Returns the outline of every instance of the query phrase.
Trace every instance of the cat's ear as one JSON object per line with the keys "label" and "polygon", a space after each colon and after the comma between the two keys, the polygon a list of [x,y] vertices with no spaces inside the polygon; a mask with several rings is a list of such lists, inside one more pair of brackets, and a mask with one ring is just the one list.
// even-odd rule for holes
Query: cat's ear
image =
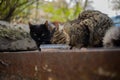
{"label": "cat's ear", "polygon": [[59,23],[57,22],[53,22],[53,24],[57,27],[59,27]]}
{"label": "cat's ear", "polygon": [[48,22],[47,20],[44,24],[48,29]]}
{"label": "cat's ear", "polygon": [[28,22],[30,30],[31,29],[32,29],[33,24],[30,22]]}
{"label": "cat's ear", "polygon": [[59,26],[56,26],[56,30],[59,30]]}
{"label": "cat's ear", "polygon": [[28,22],[30,28],[32,26],[31,22]]}

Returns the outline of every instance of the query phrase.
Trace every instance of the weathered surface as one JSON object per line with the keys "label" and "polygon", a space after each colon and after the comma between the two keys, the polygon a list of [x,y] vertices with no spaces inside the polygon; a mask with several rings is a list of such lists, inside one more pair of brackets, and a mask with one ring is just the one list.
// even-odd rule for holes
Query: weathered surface
{"label": "weathered surface", "polygon": [[22,52],[0,53],[0,80],[120,80],[120,49],[99,49],[85,50],[85,49],[81,51],[79,50],[75,50],[69,51],[71,50],[66,50],[60,51],[62,50],[56,50],[52,51],[48,50],[47,51],[43,50],[42,52],[32,51],[34,52]]}
{"label": "weathered surface", "polygon": [[4,52],[5,51],[9,52],[14,51],[26,51],[30,50],[28,51],[32,50],[36,50],[37,48],[35,43],[32,39],[28,38],[21,39],[15,40],[11,40],[4,38],[0,38],[0,52]]}
{"label": "weathered surface", "polygon": [[37,49],[35,42],[33,41],[28,32],[24,30],[18,26],[18,28],[15,27],[11,24],[7,22],[1,21],[0,22],[0,51],[20,51],[33,50]]}

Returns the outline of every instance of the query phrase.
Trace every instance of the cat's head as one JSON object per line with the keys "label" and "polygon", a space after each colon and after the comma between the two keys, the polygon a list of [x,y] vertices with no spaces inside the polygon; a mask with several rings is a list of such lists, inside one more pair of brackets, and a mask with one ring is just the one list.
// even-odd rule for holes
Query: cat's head
{"label": "cat's head", "polygon": [[29,22],[30,33],[31,37],[35,40],[38,46],[40,46],[40,44],[50,44],[51,42],[50,43],[51,35],[51,31],[48,24],[48,21],[47,21],[43,24],[38,25],[34,25],[30,23]]}

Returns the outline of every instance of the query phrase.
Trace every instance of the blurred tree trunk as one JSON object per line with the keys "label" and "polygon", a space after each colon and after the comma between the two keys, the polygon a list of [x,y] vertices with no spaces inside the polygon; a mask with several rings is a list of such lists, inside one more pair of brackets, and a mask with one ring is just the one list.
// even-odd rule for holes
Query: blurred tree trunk
{"label": "blurred tree trunk", "polygon": [[88,0],[85,0],[84,7],[83,5],[83,10],[85,10],[88,4]]}
{"label": "blurred tree trunk", "polygon": [[38,17],[38,13],[39,7],[38,9],[39,5],[39,0],[36,0],[36,8],[35,19],[37,23]]}
{"label": "blurred tree trunk", "polygon": [[[74,18],[78,17],[78,13],[80,7],[81,9],[81,4],[82,6],[81,1],[82,0],[75,0],[75,7],[74,14],[72,14],[76,17]],[[80,13],[80,12],[79,11],[79,13]]]}
{"label": "blurred tree trunk", "polygon": [[113,10],[120,10],[120,0],[112,0],[111,2],[113,5]]}
{"label": "blurred tree trunk", "polygon": [[111,0],[112,5],[112,9],[116,12],[116,15],[119,15],[120,11],[120,0]]}

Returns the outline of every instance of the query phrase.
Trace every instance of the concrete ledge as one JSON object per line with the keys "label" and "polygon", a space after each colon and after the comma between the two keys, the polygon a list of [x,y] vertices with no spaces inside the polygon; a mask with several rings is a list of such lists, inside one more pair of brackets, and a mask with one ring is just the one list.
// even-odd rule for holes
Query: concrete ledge
{"label": "concrete ledge", "polygon": [[51,49],[53,50],[44,50],[41,52],[36,51],[18,52],[1,52],[0,55],[0,80],[120,80],[120,49],[96,49],[78,50],[57,50]]}

